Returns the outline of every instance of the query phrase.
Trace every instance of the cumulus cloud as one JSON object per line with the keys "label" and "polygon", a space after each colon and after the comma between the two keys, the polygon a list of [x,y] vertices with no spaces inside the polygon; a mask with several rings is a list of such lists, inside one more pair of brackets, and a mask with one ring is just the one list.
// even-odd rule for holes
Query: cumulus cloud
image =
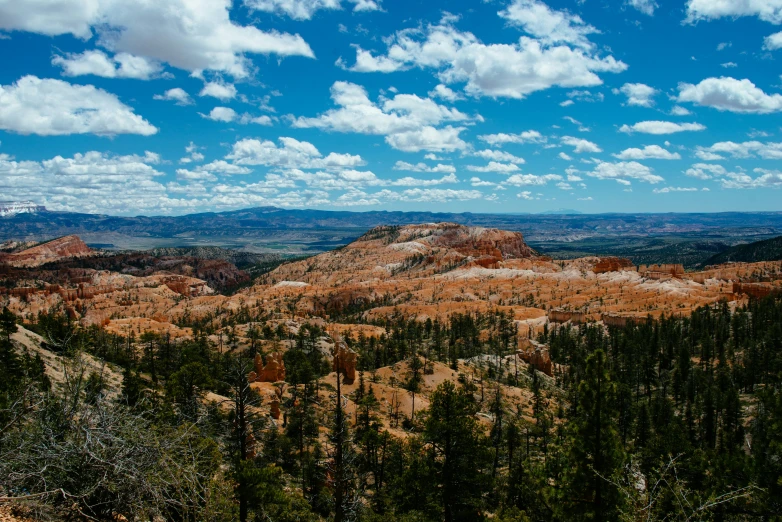
{"label": "cumulus cloud", "polygon": [[23,2],[9,1],[0,3],[0,29],[10,31],[26,31],[52,36],[69,34],[87,41],[97,34],[97,44],[110,51],[145,58],[152,62],[167,63],[175,67],[193,72],[205,70],[221,71],[237,77],[249,76],[252,67],[245,54],[275,54],[281,56],[299,56],[314,57],[313,52],[301,36],[273,31],[263,31],[252,25],[243,26],[233,22],[228,14],[232,3],[224,0],[169,0],[165,2],[142,1],[130,2],[115,0],[30,0]]}
{"label": "cumulus cloud", "polygon": [[557,181],[562,180],[562,176],[555,174],[538,175],[530,174],[515,174],[508,177],[503,183],[506,184],[516,186],[540,186],[545,185],[550,181]]}
{"label": "cumulus cloud", "polygon": [[232,122],[237,119],[238,115],[234,109],[227,107],[223,107],[219,106],[214,108],[207,114],[201,114],[202,117],[209,119],[213,121],[224,122]]}
{"label": "cumulus cloud", "polygon": [[402,161],[397,161],[393,168],[396,170],[400,170],[416,172],[441,173],[456,173],[456,169],[453,165],[438,164],[435,166],[428,165],[422,162],[414,164]]}
{"label": "cumulus cloud", "polygon": [[685,171],[685,175],[695,178],[703,180],[711,179],[716,176],[723,176],[727,174],[727,170],[723,166],[715,164],[697,163],[691,166],[690,168]]}
{"label": "cumulus cloud", "polygon": [[437,77],[444,84],[464,84],[464,91],[471,96],[506,97],[520,99],[531,93],[553,87],[583,87],[603,84],[598,73],[617,73],[626,70],[627,65],[611,56],[600,57],[583,37],[584,24],[581,28],[581,35],[570,22],[574,19],[568,15],[553,27],[547,26],[553,12],[540,2],[521,1],[513,4],[504,12],[510,23],[517,17],[509,10],[514,6],[520,6],[521,12],[535,11],[518,22],[523,29],[540,36],[534,39],[524,35],[514,44],[484,44],[470,32],[461,32],[453,26],[454,17],[446,15],[439,23],[420,28],[400,30],[385,40],[388,47],[386,54],[376,56],[356,45],[356,64],[349,69],[358,72],[390,72],[410,67],[436,70]]}
{"label": "cumulus cloud", "polygon": [[635,132],[658,135],[669,134],[687,131],[701,131],[707,128],[700,123],[679,123],[664,121],[643,121],[630,126],[626,124],[619,129],[619,132],[627,133],[631,133]]}
{"label": "cumulus cloud", "polygon": [[156,100],[170,101],[174,101],[178,105],[190,105],[194,103],[192,99],[187,92],[180,88],[172,88],[159,95],[155,95],[152,97]]}
{"label": "cumulus cloud", "polygon": [[508,162],[518,164],[524,164],[525,160],[521,157],[519,157],[507,152],[495,149],[485,149],[471,152],[470,155],[488,160],[492,160],[500,162]]}
{"label": "cumulus cloud", "polygon": [[243,125],[250,124],[257,124],[266,126],[270,126],[273,122],[271,117],[267,115],[255,116],[246,113],[239,115],[234,109],[227,107],[219,106],[214,108],[207,114],[199,113],[203,118],[219,122],[227,123],[236,122]]}
{"label": "cumulus cloud", "polygon": [[673,192],[696,192],[700,189],[692,187],[679,187],[667,186],[669,187],[657,188],[653,189],[653,193],[657,194],[661,194]]}
{"label": "cumulus cloud", "polygon": [[0,129],[21,134],[55,135],[92,134],[103,136],[111,136],[119,134],[137,134],[147,136],[155,134],[158,129],[121,102],[115,95],[91,85],[73,85],[65,81],[53,79],[40,79],[34,76],[25,76],[12,85],[0,85]]}
{"label": "cumulus cloud", "polygon": [[761,168],[757,168],[752,171],[760,175],[754,178],[744,173],[727,173],[725,178],[721,179],[720,181],[723,188],[732,189],[776,188],[782,188],[782,171],[765,169]]}
{"label": "cumulus cloud", "polygon": [[678,106],[675,106],[671,109],[670,114],[676,116],[685,116],[690,115],[693,113],[692,112],[685,108],[677,105]]}
{"label": "cumulus cloud", "polygon": [[635,106],[650,107],[654,106],[654,96],[659,92],[657,89],[641,83],[625,83],[622,87],[613,91],[616,94],[624,94],[627,98],[627,105]]}
{"label": "cumulus cloud", "polygon": [[[318,10],[337,10],[342,9],[341,0],[244,0],[244,5],[253,10],[272,13],[279,15],[284,15],[296,20],[310,20]],[[353,12],[370,11],[374,11],[382,9],[380,0],[347,0],[353,7]]]}
{"label": "cumulus cloud", "polygon": [[684,23],[692,23],[702,20],[711,20],[724,17],[735,18],[747,16],[756,16],[761,20],[775,24],[782,24],[782,0],[725,0],[721,1],[709,0],[688,0],[686,8],[687,16]]}
{"label": "cumulus cloud", "polygon": [[445,122],[471,122],[474,118],[467,115],[454,108],[449,108],[438,104],[430,99],[408,94],[397,94],[392,98],[381,98],[378,103],[371,101],[364,87],[348,82],[335,82],[331,89],[331,98],[337,106],[316,117],[291,117],[293,128],[317,128],[339,132],[351,132],[375,135],[384,135],[387,143],[393,147],[403,151],[412,152],[423,150],[438,152],[463,149],[468,146],[459,136],[465,127],[454,127],[450,125],[440,128],[434,127]]}
{"label": "cumulus cloud", "polygon": [[564,145],[574,147],[573,153],[599,153],[603,150],[596,144],[587,140],[569,136],[563,136],[560,141]]}
{"label": "cumulus cloud", "polygon": [[236,164],[249,166],[256,165],[295,169],[346,169],[364,165],[365,161],[358,155],[342,154],[333,152],[324,157],[313,144],[288,137],[280,137],[280,147],[270,140],[243,139],[233,144],[232,151],[225,157]]}
{"label": "cumulus cloud", "polygon": [[764,38],[764,44],[763,48],[766,50],[776,50],[782,48],[782,31],[775,33],[768,36]]}
{"label": "cumulus cloud", "polygon": [[485,173],[490,172],[506,174],[518,171],[520,169],[517,165],[510,163],[502,163],[491,161],[485,166],[480,166],[468,165],[466,168],[471,171]]}
{"label": "cumulus cloud", "polygon": [[635,161],[614,163],[604,162],[598,162],[593,171],[587,173],[587,175],[596,178],[606,180],[614,180],[625,185],[630,184],[631,180],[636,180],[653,184],[665,181],[662,177],[653,173],[652,169]]}
{"label": "cumulus cloud", "polygon": [[679,84],[679,94],[676,101],[683,102],[690,102],[698,105],[712,107],[722,111],[727,111],[739,113],[745,113],[764,114],[782,111],[782,94],[767,94],[748,79],[739,80],[729,77],[721,77],[719,78],[707,78],[696,85],[684,83]]}
{"label": "cumulus cloud", "polygon": [[627,4],[642,13],[649,16],[653,16],[655,9],[660,6],[653,0],[627,0]]}
{"label": "cumulus cloud", "polygon": [[716,143],[709,147],[696,146],[696,156],[703,160],[710,161],[724,159],[724,155],[728,155],[734,158],[744,158],[759,157],[763,159],[772,159],[777,160],[782,159],[782,142],[762,142],[754,140],[740,143],[730,141],[720,142]]}
{"label": "cumulus cloud", "polygon": [[127,78],[147,80],[161,72],[162,68],[158,63],[151,61],[146,58],[125,53],[119,53],[111,57],[99,50],[88,50],[80,54],[55,55],[52,59],[52,65],[61,67],[63,76],[72,76],[93,75],[108,78]]}
{"label": "cumulus cloud", "polygon": [[31,200],[40,202],[52,210],[105,213],[137,213],[151,210],[157,212],[169,212],[173,210],[191,208],[191,202],[170,198],[164,185],[157,181],[164,174],[155,168],[161,161],[160,155],[150,152],[140,155],[116,156],[93,151],[69,157],[58,156],[42,161],[17,161],[6,155],[0,154],[0,192],[7,197],[19,200]]}
{"label": "cumulus cloud", "polygon": [[549,45],[560,43],[564,43],[587,49],[593,48],[593,44],[588,40],[588,35],[600,32],[596,28],[584,22],[579,16],[564,10],[558,11],[553,10],[543,2],[536,0],[515,0],[504,10],[497,13],[510,24],[518,27],[528,34]]}
{"label": "cumulus cloud", "polygon": [[666,160],[677,160],[682,158],[679,153],[673,153],[657,145],[648,145],[642,148],[629,148],[617,154],[613,154],[613,156],[619,159],[626,160],[661,159]]}
{"label": "cumulus cloud", "polygon": [[237,91],[234,85],[220,81],[213,81],[205,84],[199,94],[202,97],[208,96],[216,98],[222,101],[226,101],[232,99],[236,96]]}
{"label": "cumulus cloud", "polygon": [[492,146],[500,146],[509,143],[521,144],[530,143],[544,143],[547,141],[547,137],[542,136],[540,132],[533,130],[530,130],[515,134],[500,133],[496,134],[478,135],[478,139],[487,143]]}
{"label": "cumulus cloud", "polygon": [[464,98],[460,94],[454,91],[448,87],[442,84],[438,84],[433,90],[428,93],[431,98],[439,98],[451,102],[457,101]]}

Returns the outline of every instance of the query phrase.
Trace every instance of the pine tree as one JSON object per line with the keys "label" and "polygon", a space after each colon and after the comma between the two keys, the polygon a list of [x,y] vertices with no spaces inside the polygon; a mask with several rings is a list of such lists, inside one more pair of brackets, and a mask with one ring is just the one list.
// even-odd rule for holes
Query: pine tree
{"label": "pine tree", "polygon": [[569,460],[570,469],[566,476],[562,497],[566,516],[572,520],[591,520],[598,521],[617,520],[620,505],[620,494],[611,481],[624,462],[624,453],[619,435],[616,429],[617,415],[615,408],[616,385],[611,381],[605,354],[602,350],[597,350],[586,359],[584,378],[578,387],[578,402],[574,417],[570,419]]}

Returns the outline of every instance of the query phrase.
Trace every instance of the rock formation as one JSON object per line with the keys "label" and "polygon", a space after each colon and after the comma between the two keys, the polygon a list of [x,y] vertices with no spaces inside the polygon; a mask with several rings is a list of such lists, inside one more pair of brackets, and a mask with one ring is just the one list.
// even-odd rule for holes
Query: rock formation
{"label": "rock formation", "polygon": [[681,278],[684,274],[684,268],[682,264],[654,264],[650,265],[639,265],[638,270],[639,274],[650,279],[658,279]]}
{"label": "rock formation", "polygon": [[543,345],[533,340],[527,339],[520,339],[520,348],[517,353],[521,359],[532,366],[537,370],[549,376],[552,376],[552,363],[548,349]]}
{"label": "rock formation", "polygon": [[261,354],[256,354],[254,361],[254,366],[255,370],[250,372],[248,375],[249,382],[276,382],[285,380],[285,367],[283,358],[281,353],[275,352],[266,356],[266,363],[264,366]]}
{"label": "rock formation", "polygon": [[59,238],[19,252],[11,254],[5,257],[4,262],[12,266],[23,267],[33,267],[42,265],[46,263],[63,259],[88,256],[94,253],[78,236],[72,235]]}
{"label": "rock formation", "polygon": [[548,319],[550,322],[559,323],[570,322],[576,324],[581,324],[587,322],[588,317],[584,312],[574,311],[570,311],[559,309],[551,309],[548,313]]}
{"label": "rock formation", "polygon": [[616,257],[603,257],[597,262],[593,270],[595,274],[620,271],[624,269],[633,269],[633,264],[629,259]]}
{"label": "rock formation", "polygon": [[341,342],[336,342],[333,354],[333,371],[343,374],[344,383],[349,385],[353,383],[355,379],[356,370],[357,354],[351,350]]}

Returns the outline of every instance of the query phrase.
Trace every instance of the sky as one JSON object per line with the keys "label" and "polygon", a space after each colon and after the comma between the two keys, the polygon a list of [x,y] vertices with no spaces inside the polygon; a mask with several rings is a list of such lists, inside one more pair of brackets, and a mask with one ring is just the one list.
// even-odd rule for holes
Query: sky
{"label": "sky", "polygon": [[0,200],[29,200],[55,210],[121,215],[182,214],[262,206],[350,210],[407,210],[520,213],[564,209],[586,212],[782,211],[782,0],[471,0],[0,0]]}

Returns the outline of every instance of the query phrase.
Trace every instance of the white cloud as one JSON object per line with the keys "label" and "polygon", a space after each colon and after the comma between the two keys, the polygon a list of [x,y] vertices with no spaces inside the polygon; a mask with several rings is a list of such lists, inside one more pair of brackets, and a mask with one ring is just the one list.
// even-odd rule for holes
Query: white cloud
{"label": "white cloud", "polygon": [[423,150],[441,152],[459,150],[468,148],[468,144],[461,139],[459,135],[464,129],[464,127],[453,127],[449,125],[442,128],[437,128],[430,126],[426,126],[416,130],[391,134],[385,137],[385,141],[392,147],[405,152],[418,152]]}
{"label": "white cloud", "polygon": [[572,159],[572,157],[563,152],[560,152],[558,156],[562,159],[566,161],[571,161]]}
{"label": "white cloud", "polygon": [[701,131],[707,128],[700,123],[677,123],[665,121],[643,121],[630,126],[624,124],[618,132],[629,133],[635,132],[658,135],[669,134],[687,131]]}
{"label": "white cloud", "polygon": [[761,20],[775,24],[782,24],[782,0],[687,0],[687,16],[684,23],[692,23],[702,20],[711,20],[726,17],[735,18],[747,16],[756,16]]}
{"label": "white cloud", "polygon": [[502,163],[491,161],[485,166],[479,166],[469,165],[465,168],[470,171],[484,173],[491,172],[507,174],[517,171],[521,169],[516,165],[511,163]]}
{"label": "white cloud", "polygon": [[585,49],[589,49],[594,46],[588,39],[588,35],[600,32],[594,27],[585,23],[578,15],[572,14],[567,11],[557,11],[553,10],[543,2],[536,0],[514,0],[505,10],[498,12],[499,16],[507,20],[509,24],[517,26],[530,35],[549,45],[560,43],[570,44]]}
{"label": "white cloud", "polygon": [[627,4],[631,6],[640,12],[644,14],[649,16],[653,16],[655,9],[660,6],[653,0],[627,0]]}
{"label": "white cloud", "polygon": [[188,105],[193,104],[193,101],[187,92],[180,88],[173,88],[166,91],[161,95],[155,95],[152,97],[156,100],[173,101],[178,105]]}
{"label": "white cloud", "polygon": [[534,198],[532,195],[531,191],[523,191],[517,194],[517,198],[528,200],[533,200]]}
{"label": "white cloud", "polygon": [[503,183],[506,184],[516,186],[540,186],[545,185],[550,181],[558,181],[562,179],[562,176],[554,174],[541,175],[527,174],[515,174],[508,177]]}
{"label": "white cloud", "polygon": [[707,161],[724,159],[722,154],[727,154],[735,158],[742,158],[759,157],[763,159],[772,159],[777,160],[782,159],[782,142],[768,142],[764,143],[757,141],[749,141],[740,143],[729,141],[715,143],[709,147],[704,147],[700,146],[696,148],[696,156]]}
{"label": "white cloud", "polygon": [[428,93],[431,98],[439,98],[448,101],[453,102],[464,98],[462,96],[443,84],[438,84],[433,90]]}
{"label": "white cloud", "polygon": [[160,65],[145,58],[125,53],[118,53],[112,58],[102,51],[98,50],[88,50],[80,54],[73,54],[69,53],[64,56],[56,55],[52,58],[52,65],[62,67],[64,76],[72,76],[93,75],[108,78],[129,78],[146,80],[160,73],[162,69]]}
{"label": "white cloud", "polygon": [[738,66],[736,63],[732,62],[726,62],[719,65],[724,68],[734,68]]}
{"label": "white cloud", "polygon": [[752,171],[760,175],[754,178],[744,173],[727,173],[725,178],[721,179],[720,182],[723,188],[730,189],[778,188],[782,188],[782,171],[757,168]]}
{"label": "white cloud", "polygon": [[568,92],[566,96],[572,100],[577,100],[582,102],[593,103],[600,102],[604,101],[604,94],[600,92],[594,93],[588,90],[580,90],[576,89]]}
{"label": "white cloud", "polygon": [[0,86],[0,129],[21,134],[55,135],[90,134],[109,136],[120,134],[138,134],[148,136],[156,133],[158,129],[121,102],[115,95],[90,85],[73,85],[65,81],[53,79],[40,79],[34,76],[25,76],[12,85]]}
{"label": "white cloud", "polygon": [[205,70],[221,71],[237,77],[249,76],[252,66],[245,54],[276,54],[280,56],[314,56],[309,46],[300,36],[274,31],[265,32],[252,25],[244,26],[234,23],[229,16],[231,2],[224,0],[169,0],[165,2],[142,1],[130,2],[115,0],[26,0],[25,2],[7,1],[0,3],[0,29],[10,31],[26,31],[53,36],[69,33],[88,41],[94,32],[98,34],[97,44],[110,51],[145,58],[153,62],[165,62],[175,67],[193,72]]}
{"label": "white cloud", "polygon": [[690,115],[693,113],[692,112],[685,108],[677,105],[678,106],[675,106],[671,109],[670,114],[676,116],[685,116]]}
{"label": "white cloud", "polygon": [[646,145],[643,149],[637,148],[629,148],[617,154],[613,154],[614,157],[624,160],[660,159],[667,160],[677,160],[682,158],[679,153],[673,153],[657,145]]}
{"label": "white cloud", "polygon": [[164,185],[156,180],[164,175],[155,168],[162,161],[159,155],[150,152],[140,155],[115,156],[93,151],[68,157],[59,156],[43,161],[16,161],[5,155],[0,154],[0,194],[16,200],[33,200],[45,205],[50,209],[55,210],[118,214],[116,213],[169,212],[175,209],[191,209],[192,202],[169,198]]}
{"label": "white cloud", "polygon": [[698,188],[690,187],[677,187],[667,186],[669,187],[657,188],[653,189],[653,193],[657,194],[661,194],[673,192],[696,192],[700,190]]}
{"label": "white cloud", "polygon": [[473,96],[506,97],[520,99],[531,93],[555,86],[566,87],[595,86],[603,83],[597,73],[623,72],[628,66],[612,56],[599,57],[580,43],[556,45],[549,43],[563,39],[578,41],[577,37],[559,27],[552,28],[530,24],[525,27],[545,35],[546,40],[521,36],[516,44],[483,44],[472,33],[458,31],[452,24],[455,17],[446,15],[438,25],[429,25],[424,29],[404,29],[385,40],[388,46],[387,55],[377,57],[356,46],[357,60],[351,70],[361,72],[392,72],[406,67],[435,68],[438,79],[444,84],[465,84],[464,91]]}
{"label": "white cloud", "polygon": [[723,176],[727,174],[727,170],[723,166],[715,164],[698,163],[691,165],[693,166],[684,172],[687,176],[703,180],[711,179],[716,176]]}
{"label": "white cloud", "polygon": [[[279,15],[284,15],[296,20],[310,20],[318,10],[337,10],[342,9],[340,0],[244,0],[244,5],[249,8],[254,10],[272,13]],[[374,11],[382,9],[380,0],[346,0],[353,5],[353,11],[357,12],[366,11]]]}
{"label": "white cloud", "polygon": [[317,128],[340,132],[352,132],[364,134],[385,135],[386,142],[393,147],[403,151],[414,152],[422,150],[433,151],[450,151],[467,148],[467,144],[458,136],[465,127],[454,127],[450,125],[440,128],[434,127],[444,122],[470,122],[473,118],[455,109],[440,105],[428,98],[421,98],[416,95],[397,94],[392,98],[381,98],[379,104],[372,102],[363,87],[349,82],[335,82],[331,89],[331,96],[338,108],[331,109],[317,117],[304,117],[292,118],[292,126],[298,128]]}
{"label": "white cloud", "polygon": [[422,179],[410,177],[404,177],[385,183],[392,186],[432,186],[444,184],[458,183],[459,181],[455,174],[451,173],[437,179]]}
{"label": "white cloud", "polygon": [[782,31],[766,36],[764,42],[763,48],[766,50],[776,50],[782,48]]}
{"label": "white cloud", "polygon": [[231,108],[218,106],[213,108],[208,115],[200,114],[205,118],[215,121],[224,122],[232,122],[237,119],[238,115],[235,110]]}
{"label": "white cloud", "polygon": [[365,161],[358,155],[330,153],[324,158],[315,146],[308,142],[301,141],[288,137],[282,137],[278,139],[283,146],[279,147],[269,140],[262,141],[255,139],[243,139],[235,143],[230,154],[225,157],[239,165],[258,165],[294,169],[346,169],[364,165]]}
{"label": "white cloud", "polygon": [[272,125],[272,118],[267,115],[263,115],[255,117],[247,113],[239,114],[233,109],[228,107],[218,106],[212,109],[209,114],[198,113],[204,118],[214,121],[227,123],[236,122],[243,125],[250,124],[257,124],[267,126]]}
{"label": "white cloud", "polygon": [[430,166],[424,163],[413,164],[402,161],[397,161],[393,168],[396,170],[400,170],[416,172],[441,173],[456,173],[456,169],[453,165],[438,164],[435,166]]}
{"label": "white cloud", "polygon": [[491,149],[482,149],[484,150],[473,151],[470,155],[488,160],[492,160],[502,162],[507,162],[519,164],[524,164],[525,160],[522,158],[501,150]]}
{"label": "white cloud", "polygon": [[540,132],[534,130],[530,130],[515,134],[500,133],[496,134],[480,135],[479,134],[478,139],[487,143],[492,146],[500,146],[507,143],[523,144],[528,143],[544,143],[547,141],[547,137],[542,136]]}
{"label": "white cloud", "polygon": [[596,144],[587,140],[564,135],[560,140],[562,144],[574,147],[574,153],[578,154],[581,153],[599,153],[603,150]]}
{"label": "white cloud", "polygon": [[652,107],[654,104],[654,96],[659,92],[657,89],[641,83],[625,83],[620,89],[614,89],[614,93],[617,94],[621,93],[627,96],[627,104],[633,106]]}
{"label": "white cloud", "polygon": [[183,164],[187,164],[196,162],[200,162],[204,160],[204,155],[198,151],[199,147],[195,143],[191,141],[185,148],[187,155],[181,158],[180,158],[179,162]]}
{"label": "white cloud", "polygon": [[567,107],[573,105],[574,105],[575,102],[571,99],[569,99],[559,103],[560,106],[563,107]]}
{"label": "white cloud", "polygon": [[615,163],[599,162],[593,171],[587,173],[589,176],[605,180],[614,180],[622,184],[629,185],[631,180],[636,180],[649,183],[654,184],[664,181],[662,177],[653,173],[652,169],[644,165],[634,161],[622,162]]}
{"label": "white cloud", "polygon": [[765,114],[782,111],[782,94],[767,94],[748,79],[739,80],[728,77],[712,78],[703,79],[698,85],[680,83],[678,87],[680,92],[677,98],[678,102],[690,102],[698,105],[712,107],[722,111],[741,113]]}
{"label": "white cloud", "polygon": [[199,94],[200,97],[208,96],[216,98],[222,101],[226,101],[232,99],[236,96],[237,91],[234,85],[220,81],[212,81],[205,84]]}

